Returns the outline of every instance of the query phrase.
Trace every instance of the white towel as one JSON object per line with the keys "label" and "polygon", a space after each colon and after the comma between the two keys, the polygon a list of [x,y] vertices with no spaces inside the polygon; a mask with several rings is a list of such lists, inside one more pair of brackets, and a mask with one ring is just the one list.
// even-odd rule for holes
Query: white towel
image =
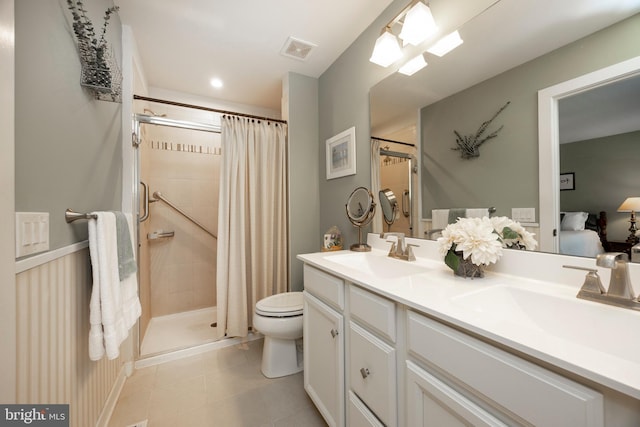
{"label": "white towel", "polygon": [[440,230],[444,229],[448,225],[449,209],[433,209],[432,212],[432,219],[431,230]]}
{"label": "white towel", "polygon": [[108,359],[116,359],[119,355],[119,345],[126,339],[129,329],[134,325],[141,313],[141,309],[137,293],[137,278],[135,274],[131,274],[121,282],[119,278],[117,244],[116,219],[114,212],[94,212],[98,219],[89,219],[89,243],[92,266],[93,286],[90,302],[90,318],[89,355],[91,360],[99,360],[106,354]]}
{"label": "white towel", "polygon": [[487,208],[473,208],[471,209],[467,208],[466,211],[466,217],[469,218],[477,218],[488,217],[489,215],[489,209]]}
{"label": "white towel", "polygon": [[[450,209],[433,209],[432,212],[431,233],[429,234],[430,238],[434,240],[442,234],[436,232],[436,230],[444,230],[450,222]],[[465,208],[465,218],[480,218],[485,216],[489,216],[489,208]]]}

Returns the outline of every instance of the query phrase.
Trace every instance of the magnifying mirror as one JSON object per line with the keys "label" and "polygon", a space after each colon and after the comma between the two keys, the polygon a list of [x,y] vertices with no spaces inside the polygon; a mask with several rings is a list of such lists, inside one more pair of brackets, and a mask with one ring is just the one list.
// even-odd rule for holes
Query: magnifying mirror
{"label": "magnifying mirror", "polygon": [[397,218],[399,209],[397,201],[393,191],[387,188],[379,191],[380,206],[382,210],[384,222],[387,224],[388,231],[391,231],[391,227]]}
{"label": "magnifying mirror", "polygon": [[371,247],[365,243],[362,242],[362,227],[370,223],[374,215],[376,205],[372,194],[366,187],[357,187],[351,194],[348,199],[346,206],[346,214],[352,224],[358,228],[358,243],[351,245],[350,248],[352,251],[365,252],[370,251]]}

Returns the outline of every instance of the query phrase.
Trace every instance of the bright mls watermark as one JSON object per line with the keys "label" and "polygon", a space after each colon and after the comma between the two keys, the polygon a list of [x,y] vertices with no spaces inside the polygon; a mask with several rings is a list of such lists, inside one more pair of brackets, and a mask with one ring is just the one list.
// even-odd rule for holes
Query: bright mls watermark
{"label": "bright mls watermark", "polygon": [[36,405],[20,404],[0,405],[0,427],[28,426],[47,427],[69,427],[69,404],[64,404]]}

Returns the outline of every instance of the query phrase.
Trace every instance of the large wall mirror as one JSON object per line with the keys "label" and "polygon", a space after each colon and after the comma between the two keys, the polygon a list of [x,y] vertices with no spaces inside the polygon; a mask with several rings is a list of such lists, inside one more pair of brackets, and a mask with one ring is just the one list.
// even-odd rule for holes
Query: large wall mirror
{"label": "large wall mirror", "polygon": [[[606,212],[608,239],[614,242],[624,242],[629,228],[629,213],[616,212],[624,197],[614,194],[614,188],[628,196],[640,196],[632,193],[638,180],[633,171],[625,171],[621,164],[638,164],[640,149],[640,115],[636,112],[631,124],[618,113],[617,122],[626,121],[626,127],[599,135],[593,134],[567,138],[573,142],[555,145],[554,157],[543,157],[539,148],[538,92],[630,60],[640,56],[640,46],[635,42],[640,36],[640,1],[627,2],[590,0],[544,1],[501,0],[492,3],[458,28],[465,43],[443,57],[425,56],[429,66],[410,77],[394,72],[371,89],[371,135],[383,138],[400,129],[415,129],[418,158],[418,184],[413,194],[419,217],[416,221],[417,236],[427,238],[434,209],[496,207],[496,215],[513,216],[514,209],[524,215],[520,221],[537,234],[543,251],[559,252],[560,211]],[[548,120],[562,126],[555,137],[557,141],[572,132],[565,124],[578,122],[576,112],[591,104],[587,111],[604,120],[605,102],[598,92],[588,93],[591,88],[605,92],[606,84],[625,79],[610,76],[571,90],[555,96],[557,114]],[[495,128],[504,126],[499,135],[481,147],[480,158],[462,159],[455,149],[455,131],[466,134],[474,132],[508,101],[508,106],[495,121]],[[578,159],[585,157],[584,147],[598,143],[607,147],[608,160],[593,163],[604,155],[591,153],[591,160],[580,166]],[[572,177],[574,190],[560,191],[560,172],[568,179]],[[629,79],[623,92],[638,101],[640,97]],[[611,127],[600,120],[596,127],[602,129]],[[626,78],[634,74],[633,70],[626,70]],[[627,111],[634,107],[625,100]],[[615,85],[610,91],[620,93]],[[593,116],[586,121],[595,123]]]}

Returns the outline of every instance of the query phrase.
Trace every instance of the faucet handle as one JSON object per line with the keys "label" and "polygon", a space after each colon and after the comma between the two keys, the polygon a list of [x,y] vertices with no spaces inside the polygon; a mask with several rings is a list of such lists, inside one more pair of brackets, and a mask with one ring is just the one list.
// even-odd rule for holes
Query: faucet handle
{"label": "faucet handle", "polygon": [[420,245],[408,243],[407,245],[406,243],[405,254],[407,257],[408,262],[409,261],[415,261],[416,259],[414,254],[413,253],[412,247],[420,247]]}
{"label": "faucet handle", "polygon": [[588,293],[597,294],[605,294],[606,291],[602,283],[598,274],[597,269],[588,268],[569,265],[563,265],[563,268],[568,268],[586,271],[588,272],[585,278],[585,280],[578,294]]}
{"label": "faucet handle", "polygon": [[397,241],[391,240],[386,240],[386,242],[391,243],[392,243],[389,253],[396,253]]}

